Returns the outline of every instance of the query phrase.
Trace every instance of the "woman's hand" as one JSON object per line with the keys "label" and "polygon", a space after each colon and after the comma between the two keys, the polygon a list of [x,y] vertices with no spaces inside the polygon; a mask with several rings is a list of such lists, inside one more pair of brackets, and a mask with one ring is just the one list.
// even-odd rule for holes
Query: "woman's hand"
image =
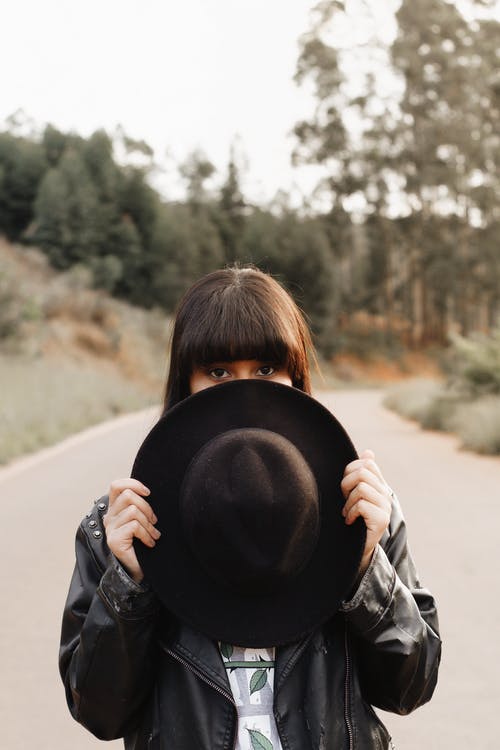
{"label": "woman's hand", "polygon": [[344,476],[341,482],[341,488],[346,501],[342,511],[346,524],[351,525],[360,515],[364,519],[367,531],[366,542],[359,571],[359,576],[363,574],[369,566],[373,553],[384,532],[389,525],[392,507],[391,491],[374,459],[374,453],[370,450],[366,450],[361,453],[360,458],[348,464],[345,469]]}
{"label": "woman's hand", "polygon": [[134,478],[126,478],[113,481],[109,489],[109,508],[103,519],[108,547],[136,582],[140,583],[143,578],[143,572],[138,562],[133,545],[134,537],[139,538],[147,547],[153,547],[160,536],[160,532],[154,527],[157,519],[150,505],[142,496],[150,495],[150,489]]}

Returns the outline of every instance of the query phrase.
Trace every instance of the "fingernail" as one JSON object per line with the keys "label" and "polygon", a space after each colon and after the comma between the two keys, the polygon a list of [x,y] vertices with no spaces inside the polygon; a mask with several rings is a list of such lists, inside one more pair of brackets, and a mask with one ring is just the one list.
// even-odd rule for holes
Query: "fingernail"
{"label": "fingernail", "polygon": [[156,524],[158,520],[157,516],[154,513],[153,515],[153,523]]}

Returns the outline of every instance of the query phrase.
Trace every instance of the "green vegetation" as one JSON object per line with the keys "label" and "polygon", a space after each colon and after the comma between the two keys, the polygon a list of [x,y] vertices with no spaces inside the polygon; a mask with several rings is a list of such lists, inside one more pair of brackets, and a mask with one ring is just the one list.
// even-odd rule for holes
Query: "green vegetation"
{"label": "green vegetation", "polygon": [[480,453],[500,454],[500,331],[496,330],[491,336],[476,335],[466,338],[454,335],[446,364],[448,376],[444,383],[428,380],[412,380],[401,383],[391,389],[386,396],[385,405],[404,416],[418,421],[424,428],[456,432],[464,447]]}

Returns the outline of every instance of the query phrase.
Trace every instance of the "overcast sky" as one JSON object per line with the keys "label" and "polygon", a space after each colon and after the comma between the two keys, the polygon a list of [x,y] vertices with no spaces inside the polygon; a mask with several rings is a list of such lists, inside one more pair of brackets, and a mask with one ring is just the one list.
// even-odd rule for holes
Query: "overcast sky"
{"label": "overcast sky", "polygon": [[[319,175],[315,168],[292,169],[290,159],[294,141],[290,133],[295,122],[310,115],[313,105],[311,98],[293,82],[300,35],[309,28],[309,15],[317,0],[101,0],[12,0],[4,3],[0,17],[0,122],[20,108],[40,124],[50,122],[63,130],[74,130],[86,136],[101,126],[111,133],[119,123],[131,137],[148,141],[166,170],[160,183],[167,198],[180,197],[176,166],[196,147],[202,148],[223,176],[232,142],[237,137],[238,150],[247,156],[249,167],[244,177],[244,193],[251,200],[262,202],[272,199],[279,187],[292,192],[309,194]],[[398,6],[398,0],[373,0],[378,30],[389,36],[394,28],[389,9]],[[354,34],[363,34],[362,17]]]}
{"label": "overcast sky", "polygon": [[[295,121],[311,112],[311,100],[292,81],[298,54],[297,38],[308,28],[308,13],[315,4],[314,0],[94,0],[64,2],[60,0],[20,0],[3,5],[0,26],[0,65],[1,75],[0,122],[20,108],[40,123],[50,122],[64,130],[73,129],[85,135],[102,126],[110,132],[120,123],[130,136],[148,141],[168,170],[162,181],[171,198],[177,190],[174,183],[175,165],[196,147],[202,148],[220,171],[224,172],[233,138],[238,137],[239,150],[245,152],[250,166],[245,179],[245,193],[253,200],[269,200],[280,187],[289,189],[296,178],[289,162],[293,141],[288,135]],[[302,189],[307,189],[307,175],[300,176]]]}

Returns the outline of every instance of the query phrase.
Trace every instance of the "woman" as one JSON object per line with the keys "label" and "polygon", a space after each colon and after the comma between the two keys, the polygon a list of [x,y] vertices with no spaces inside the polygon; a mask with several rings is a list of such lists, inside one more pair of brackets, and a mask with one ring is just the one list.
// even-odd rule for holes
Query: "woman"
{"label": "woman", "polygon": [[[157,519],[147,499],[150,489],[134,478],[116,479],[78,529],[75,570],[63,619],[60,667],[72,716],[102,739],[124,738],[126,749],[160,748],[181,749],[255,748],[293,750],[308,748],[389,748],[392,740],[371,706],[405,715],[430,699],[436,684],[440,650],[436,609],[431,593],[421,587],[408,549],[405,525],[399,505],[369,450],[346,466],[341,486],[345,502],[342,512],[348,526],[361,516],[366,524],[366,538],[354,588],[335,614],[294,643],[266,644],[270,691],[260,724],[248,724],[252,690],[243,699],[224,668],[233,647],[216,641],[172,615],[143,580],[143,572],[135,551],[134,538],[153,550],[158,540]],[[276,281],[254,268],[230,268],[205,276],[186,293],[176,315],[163,415],[191,395],[223,382],[243,379],[270,380],[310,393],[308,354],[314,355],[309,331],[295,303]],[[251,658],[263,659],[257,649]]]}

